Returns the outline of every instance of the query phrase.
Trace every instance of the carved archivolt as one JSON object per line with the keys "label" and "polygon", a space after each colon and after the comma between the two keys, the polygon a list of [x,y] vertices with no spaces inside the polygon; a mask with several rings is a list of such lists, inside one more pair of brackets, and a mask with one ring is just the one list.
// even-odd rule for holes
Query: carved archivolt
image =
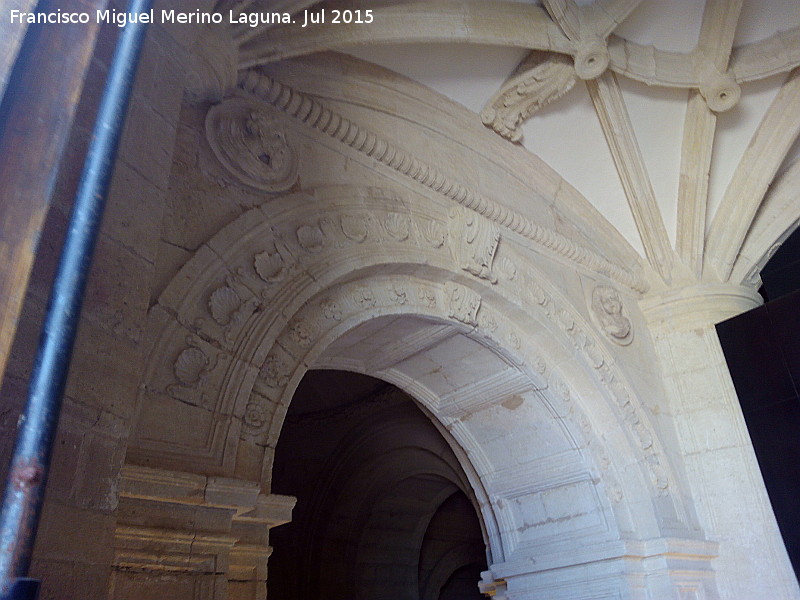
{"label": "carved archivolt", "polygon": [[287,190],[293,186],[297,178],[298,165],[296,155],[288,143],[274,112],[268,107],[244,98],[234,97],[211,108],[206,117],[206,136],[215,155],[225,168],[243,183],[252,187],[269,192],[278,192]]}
{"label": "carved archivolt", "polygon": [[[311,127],[372,158],[502,227],[507,228],[543,248],[611,279],[638,292],[645,292],[649,285],[639,274],[612,263],[598,254],[549,228],[545,227],[459,183],[433,166],[424,162],[367,129],[332,110],[316,99],[255,71],[246,71],[240,75],[239,87],[273,107],[297,119]],[[403,229],[396,229],[396,224],[388,225],[387,230],[401,236]]]}
{"label": "carved archivolt", "polygon": [[[476,335],[514,354],[526,351],[527,342],[500,312],[488,306],[477,288],[494,280],[490,287],[551,324],[573,345],[575,356],[592,371],[646,458],[642,463],[658,493],[668,493],[670,479],[661,452],[637,401],[592,330],[569,304],[544,288],[539,275],[508,255],[494,261],[499,238],[493,223],[471,213],[477,222],[450,218],[447,225],[429,217],[371,210],[368,214],[361,203],[345,209],[339,200],[336,214],[328,213],[319,221],[304,221],[302,209],[282,214],[281,222],[269,223],[260,209],[247,214],[218,235],[215,245],[231,246],[224,268],[208,256],[190,267],[193,278],[176,277],[176,286],[191,285],[192,290],[168,289],[164,294],[182,326],[168,330],[167,337],[194,327],[199,337],[231,350],[220,370],[204,348],[190,351],[183,339],[162,341],[161,348],[179,346],[181,370],[175,369],[172,382],[148,381],[147,390],[180,391],[181,401],[197,405],[196,395],[214,414],[231,414],[242,421],[241,436],[260,444],[274,444],[283,418],[269,417],[288,401],[289,387],[319,339],[333,328],[339,327],[356,314],[390,314],[394,311],[429,312],[462,327],[471,328]],[[344,261],[364,267],[384,261],[412,262],[451,271],[458,278],[470,276],[476,287],[453,281],[437,287],[422,282],[389,280],[384,284],[354,284],[345,295],[325,291],[318,266]],[[286,244],[285,254],[292,256],[293,266],[277,284],[274,278],[277,269],[259,272],[257,257],[276,253]],[[612,306],[614,297],[610,292],[602,313],[611,333],[625,339],[623,312]],[[276,329],[272,325],[289,306],[304,307]],[[437,247],[430,239],[430,233],[447,231],[447,243]],[[568,398],[568,387],[552,373],[553,389]],[[220,286],[219,270],[236,273],[236,280]],[[200,304],[182,304],[196,293],[210,300]],[[453,255],[462,256],[467,247],[472,271]],[[319,299],[308,305],[309,290],[316,290]],[[243,237],[240,223],[256,228]],[[250,394],[242,383],[242,376],[253,382]],[[287,204],[297,203],[299,195],[285,198]],[[527,359],[508,356],[517,365]],[[220,394],[214,403],[208,395]],[[237,310],[237,297],[243,303]]]}

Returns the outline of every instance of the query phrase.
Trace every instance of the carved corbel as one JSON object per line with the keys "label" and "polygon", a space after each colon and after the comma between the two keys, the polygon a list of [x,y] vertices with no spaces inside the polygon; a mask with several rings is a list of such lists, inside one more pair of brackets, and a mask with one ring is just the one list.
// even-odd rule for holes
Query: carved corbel
{"label": "carved corbel", "polygon": [[232,36],[232,32],[229,28],[220,26],[207,26],[198,37],[191,53],[191,60],[186,75],[185,99],[189,104],[200,105],[219,102],[231,91],[235,89],[237,81],[238,59],[238,46]]}
{"label": "carved corbel", "polygon": [[567,93],[573,86],[577,79],[574,66],[568,56],[544,51],[532,51],[520,64],[515,72],[489,101],[481,113],[482,121],[503,137],[514,142],[519,142],[522,136],[521,125],[532,117],[538,110]]}

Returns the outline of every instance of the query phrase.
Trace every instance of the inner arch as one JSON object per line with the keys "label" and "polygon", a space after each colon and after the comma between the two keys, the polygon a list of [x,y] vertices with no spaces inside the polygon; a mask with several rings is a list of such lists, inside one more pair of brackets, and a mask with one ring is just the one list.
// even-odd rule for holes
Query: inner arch
{"label": "inner arch", "polygon": [[270,598],[281,600],[350,599],[437,600],[448,597],[453,579],[472,577],[471,590],[463,599],[481,599],[477,586],[481,571],[488,569],[485,539],[478,519],[475,496],[455,454],[428,418],[404,392],[380,380],[344,371],[309,371],[296,391],[277,446],[273,472],[273,490],[298,496],[293,522],[274,530],[270,540],[275,550],[270,562]]}

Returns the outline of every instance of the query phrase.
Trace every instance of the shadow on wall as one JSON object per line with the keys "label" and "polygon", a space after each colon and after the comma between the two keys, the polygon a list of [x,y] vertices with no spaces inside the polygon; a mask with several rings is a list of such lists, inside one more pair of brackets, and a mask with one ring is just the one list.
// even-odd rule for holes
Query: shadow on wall
{"label": "shadow on wall", "polygon": [[800,577],[800,498],[800,229],[789,238],[761,272],[764,285],[760,291],[767,302],[762,306],[717,325],[717,330],[775,514],[796,575]]}
{"label": "shadow on wall", "polygon": [[477,588],[480,572],[487,569],[485,543],[468,481],[450,447],[428,418],[405,393],[378,379],[340,371],[309,371],[293,398],[276,451],[272,484],[273,493],[295,495],[298,499],[292,523],[273,529],[270,542],[274,549],[269,568],[269,600],[369,600],[381,598],[396,600],[483,600]]}

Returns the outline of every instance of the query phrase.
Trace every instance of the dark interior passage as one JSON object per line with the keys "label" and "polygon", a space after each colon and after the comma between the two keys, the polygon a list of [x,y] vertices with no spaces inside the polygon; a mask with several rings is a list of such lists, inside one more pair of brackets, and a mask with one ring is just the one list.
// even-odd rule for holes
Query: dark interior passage
{"label": "dark interior passage", "polygon": [[484,537],[468,481],[448,443],[427,416],[407,394],[380,380],[341,371],[312,371],[307,374],[294,396],[276,451],[272,485],[273,492],[298,497],[292,523],[273,529],[270,542],[274,549],[269,568],[269,600],[477,600],[483,598],[477,587],[481,571],[487,569]]}

